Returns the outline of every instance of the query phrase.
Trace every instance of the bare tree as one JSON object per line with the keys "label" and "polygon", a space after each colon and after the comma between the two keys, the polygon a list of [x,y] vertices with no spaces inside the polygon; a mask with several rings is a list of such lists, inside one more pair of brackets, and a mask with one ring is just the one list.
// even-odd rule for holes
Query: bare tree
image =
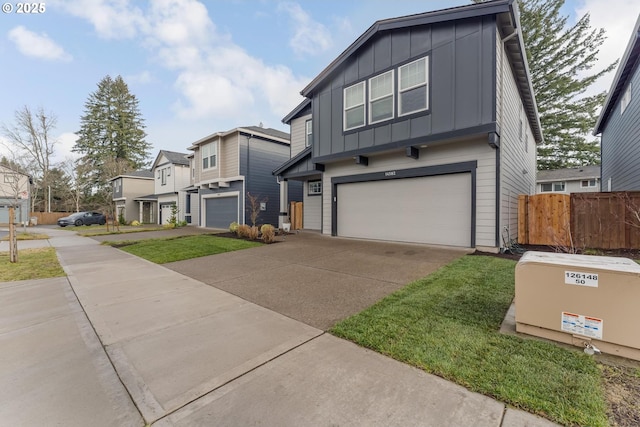
{"label": "bare tree", "polygon": [[[57,120],[56,116],[52,113],[47,113],[40,107],[37,111],[33,112],[28,106],[24,106],[23,108],[15,112],[14,122],[11,126],[3,124],[1,128],[3,134],[7,139],[11,145],[7,149],[25,154],[29,159],[31,164],[36,170],[36,176],[39,188],[46,189],[50,184],[50,176],[51,162],[54,152],[54,148],[57,141],[51,138],[51,133],[55,128]],[[45,196],[45,211],[50,211],[50,207]]]}
{"label": "bare tree", "polygon": [[250,217],[251,222],[252,226],[256,226],[257,221],[261,211],[261,204],[268,201],[267,196],[260,200],[260,195],[253,195],[249,192],[247,192],[247,198]]}
{"label": "bare tree", "polygon": [[81,177],[87,174],[86,167],[77,160],[76,160],[71,157],[68,157],[60,163],[60,169],[66,174],[69,179],[69,185],[66,189],[66,195],[69,199],[70,203],[69,204],[74,206],[75,212],[80,212],[80,205],[84,195],[86,192],[86,188],[83,184]]}

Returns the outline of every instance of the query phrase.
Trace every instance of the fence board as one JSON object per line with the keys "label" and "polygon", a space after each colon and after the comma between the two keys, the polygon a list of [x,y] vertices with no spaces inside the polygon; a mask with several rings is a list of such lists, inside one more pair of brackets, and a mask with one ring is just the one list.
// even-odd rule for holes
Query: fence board
{"label": "fence board", "polygon": [[571,242],[570,223],[570,199],[569,195],[563,194],[542,194],[533,196],[521,195],[519,199],[519,242],[523,244],[527,244],[557,246],[569,246]]}
{"label": "fence board", "polygon": [[30,212],[30,217],[37,217],[37,224],[42,225],[53,225],[57,224],[57,219],[73,214],[66,212]]}

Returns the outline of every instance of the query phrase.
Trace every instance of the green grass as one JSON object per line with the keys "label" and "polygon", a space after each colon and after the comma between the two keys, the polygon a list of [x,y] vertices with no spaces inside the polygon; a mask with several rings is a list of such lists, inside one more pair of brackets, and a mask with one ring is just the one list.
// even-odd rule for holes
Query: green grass
{"label": "green grass", "polygon": [[158,239],[151,239],[136,241],[128,241],[102,242],[106,244],[119,247],[124,251],[156,263],[161,264],[221,253],[245,249],[261,245],[261,243],[213,236],[211,235],[194,235],[174,238]]}
{"label": "green grass", "polygon": [[364,311],[341,322],[332,329],[332,333],[404,362],[410,364],[516,407],[545,416],[564,425],[607,426],[606,406],[600,372],[594,359],[577,350],[564,348],[544,341],[500,334],[499,327],[514,296],[514,261],[494,257],[476,256],[465,256],[425,278],[412,283]]}
{"label": "green grass", "polygon": [[[48,234],[41,233],[19,232],[17,233],[16,234],[16,240],[22,240],[20,241],[29,240],[44,240],[49,238]],[[7,241],[9,240],[9,236],[5,236],[4,238],[0,239],[0,241]]]}
{"label": "green grass", "polygon": [[0,282],[39,279],[66,276],[58,261],[55,250],[56,249],[50,248],[28,249],[18,250],[18,263],[9,263],[9,252],[0,252]]}

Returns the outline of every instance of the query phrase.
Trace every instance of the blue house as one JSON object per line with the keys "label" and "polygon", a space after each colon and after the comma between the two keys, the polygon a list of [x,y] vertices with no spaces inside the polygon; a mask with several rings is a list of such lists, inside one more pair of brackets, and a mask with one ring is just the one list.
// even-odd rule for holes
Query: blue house
{"label": "blue house", "polygon": [[593,132],[594,135],[601,135],[601,191],[640,191],[640,103],[638,98],[640,94],[640,72],[638,67],[640,55],[640,15],[634,28],[629,42],[619,65],[610,90]]}
{"label": "blue house", "polygon": [[[514,0],[502,0],[377,21],[301,91],[306,100],[282,120],[291,126],[292,157],[273,172],[286,185],[303,182],[304,227],[334,236],[483,248],[496,251],[501,245],[501,230],[506,226],[516,236],[518,194],[534,194],[536,187],[536,144],[543,140],[525,53],[517,4]],[[285,208],[284,198],[288,191],[283,187],[281,207]]]}

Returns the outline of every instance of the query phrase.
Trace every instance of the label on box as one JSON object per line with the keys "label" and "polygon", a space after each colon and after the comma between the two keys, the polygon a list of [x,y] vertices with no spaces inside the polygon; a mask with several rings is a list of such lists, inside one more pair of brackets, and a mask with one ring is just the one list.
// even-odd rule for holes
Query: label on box
{"label": "label on box", "polygon": [[565,271],[565,284],[577,285],[581,286],[594,287],[598,287],[598,273],[590,273],[571,271]]}
{"label": "label on box", "polygon": [[591,338],[602,339],[603,329],[603,319],[566,312],[562,312],[561,329],[563,331]]}

